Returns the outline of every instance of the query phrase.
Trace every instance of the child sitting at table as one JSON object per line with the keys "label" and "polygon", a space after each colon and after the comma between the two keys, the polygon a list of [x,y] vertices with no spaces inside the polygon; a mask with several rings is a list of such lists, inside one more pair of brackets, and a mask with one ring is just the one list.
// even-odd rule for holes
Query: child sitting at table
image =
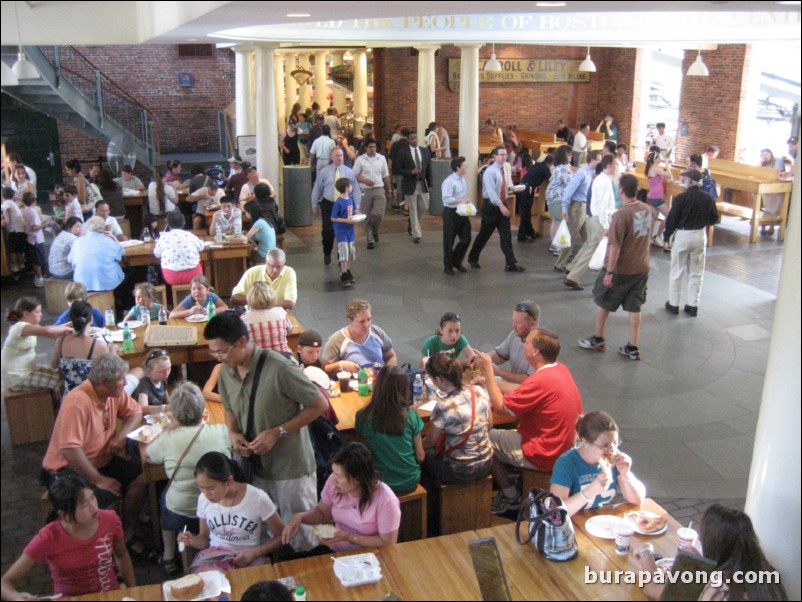
{"label": "child sitting at table", "polygon": [[209,300],[213,302],[215,308],[215,312],[218,313],[228,310],[228,306],[214,291],[208,279],[203,274],[195,277],[191,280],[190,287],[190,294],[185,297],[178,306],[176,306],[169,314],[170,319],[185,318],[194,315],[207,315]]}
{"label": "child sitting at table", "polygon": [[335,190],[340,193],[332,208],[331,219],[337,243],[338,258],[341,270],[341,285],[346,288],[350,287],[354,281],[350,268],[352,263],[355,259],[355,237],[354,216],[360,212],[352,196],[352,189],[351,181],[347,178],[341,178],[335,182]]}
{"label": "child sitting at table", "polygon": [[464,368],[472,365],[475,359],[475,354],[464,335],[461,334],[461,317],[453,312],[448,312],[441,317],[438,333],[427,339],[422,348],[421,368],[425,368],[426,363],[430,357],[440,352],[446,353],[449,358],[457,359],[464,351],[465,359],[460,361]]}
{"label": "child sitting at table", "polygon": [[148,282],[137,283],[134,289],[135,306],[131,308],[122,321],[142,321],[142,315],[141,308],[144,307],[149,311],[150,321],[157,322],[159,317],[159,311],[163,306],[155,300],[156,292],[154,286]]}
{"label": "child sitting at table", "polygon": [[264,556],[281,546],[281,538],[284,524],[269,496],[259,488],[242,482],[239,467],[221,452],[208,452],[201,457],[195,468],[195,479],[201,491],[198,501],[197,516],[200,521],[198,535],[186,532],[178,534],[178,542],[201,551],[192,562],[192,572],[201,572],[209,570],[231,570],[261,563]]}
{"label": "child sitting at table", "polygon": [[296,348],[297,358],[300,365],[304,368],[311,366],[319,368],[323,367],[320,360],[320,356],[322,349],[322,337],[317,331],[311,330],[307,330],[299,335],[298,344]]}
{"label": "child sitting at table", "polygon": [[171,362],[168,352],[163,349],[152,349],[146,354],[143,366],[145,375],[131,395],[141,406],[143,414],[160,413],[165,410],[164,406],[169,403],[169,394],[167,390],[167,383],[171,370]]}
{"label": "child sitting at table", "polygon": [[[69,282],[65,288],[65,295],[68,308],[58,316],[53,325],[60,325],[72,322],[69,315],[70,307],[76,301],[88,301],[88,293],[85,287],[81,282]],[[104,315],[101,309],[93,307],[92,312],[92,321],[91,326],[98,328],[102,328],[105,326],[110,328],[116,326],[113,324],[106,324]]]}

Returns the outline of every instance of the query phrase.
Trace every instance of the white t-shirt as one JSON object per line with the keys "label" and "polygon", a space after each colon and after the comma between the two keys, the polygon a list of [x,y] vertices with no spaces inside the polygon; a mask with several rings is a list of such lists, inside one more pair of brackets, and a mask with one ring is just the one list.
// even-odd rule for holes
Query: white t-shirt
{"label": "white t-shirt", "polygon": [[213,200],[218,203],[225,193],[223,189],[218,188],[215,194],[211,196],[209,189],[206,187],[202,187],[194,192],[191,196],[198,199],[195,211],[196,214],[205,214],[206,206]]}
{"label": "white t-shirt", "polygon": [[580,152],[584,151],[587,144],[587,139],[585,135],[580,131],[575,134],[573,149],[574,152]]}
{"label": "white t-shirt", "polygon": [[2,380],[4,388],[11,388],[20,384],[30,373],[36,357],[37,336],[23,336],[22,331],[29,322],[19,321],[10,326],[7,337],[2,350]]}
{"label": "white t-shirt", "polygon": [[210,546],[220,546],[238,551],[255,547],[261,544],[268,539],[267,530],[265,523],[276,511],[275,505],[265,492],[250,485],[246,485],[246,492],[241,502],[237,505],[228,507],[217,503],[211,503],[202,493],[198,499],[197,515],[200,520],[206,521],[210,537]]}
{"label": "white t-shirt", "polygon": [[159,204],[157,196],[156,182],[151,182],[148,187],[149,210],[152,215],[160,215],[172,212],[175,208],[175,204],[178,200],[178,196],[174,188],[168,184],[164,184],[165,200],[165,209],[163,213],[159,209]]}
{"label": "white t-shirt", "polygon": [[25,222],[20,209],[16,202],[12,199],[8,199],[2,202],[2,212],[7,224],[9,232],[25,232]]}

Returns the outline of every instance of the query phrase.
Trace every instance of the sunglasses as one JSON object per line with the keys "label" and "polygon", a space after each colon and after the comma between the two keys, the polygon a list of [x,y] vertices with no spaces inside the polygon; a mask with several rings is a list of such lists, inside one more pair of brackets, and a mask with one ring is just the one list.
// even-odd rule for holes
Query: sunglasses
{"label": "sunglasses", "polygon": [[168,351],[163,349],[151,350],[146,356],[145,361],[146,367],[149,367],[149,363],[159,358],[165,357],[169,357]]}
{"label": "sunglasses", "polygon": [[450,322],[461,322],[461,317],[459,314],[453,313],[448,313],[443,316],[440,321],[440,327],[442,328],[445,323]]}
{"label": "sunglasses", "polygon": [[527,304],[524,303],[520,303],[515,306],[515,310],[524,313],[528,314],[531,318],[535,319],[535,317],[531,309]]}

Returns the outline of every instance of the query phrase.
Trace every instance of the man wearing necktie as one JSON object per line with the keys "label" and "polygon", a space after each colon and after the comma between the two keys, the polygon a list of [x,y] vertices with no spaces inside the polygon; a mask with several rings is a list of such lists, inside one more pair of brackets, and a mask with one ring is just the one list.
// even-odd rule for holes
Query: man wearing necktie
{"label": "man wearing necktie", "polygon": [[421,239],[421,231],[419,219],[426,211],[429,205],[429,186],[428,182],[430,161],[429,150],[418,146],[417,141],[417,133],[411,132],[408,137],[409,146],[401,150],[398,155],[398,172],[402,177],[402,190],[405,201],[409,209],[409,225],[408,232],[413,238],[414,243],[419,243]]}
{"label": "man wearing necktie", "polygon": [[479,256],[494,230],[498,230],[500,241],[500,245],[506,261],[505,272],[522,273],[526,268],[517,264],[512,245],[511,236],[510,218],[511,214],[506,204],[507,200],[507,189],[503,166],[507,157],[506,149],[501,145],[494,149],[492,154],[494,162],[484,171],[482,182],[482,191],[484,202],[482,208],[482,218],[480,230],[475,240],[468,257],[469,264],[476,269],[480,269]]}
{"label": "man wearing necktie", "polygon": [[352,170],[343,164],[344,156],[341,148],[335,148],[331,153],[331,164],[321,169],[315,181],[311,199],[313,215],[322,215],[322,240],[325,266],[331,264],[331,255],[335,238],[333,226],[331,220],[331,215],[334,202],[338,195],[334,188],[336,181],[341,178],[349,178],[353,189],[352,193],[355,203],[359,206],[362,194]]}

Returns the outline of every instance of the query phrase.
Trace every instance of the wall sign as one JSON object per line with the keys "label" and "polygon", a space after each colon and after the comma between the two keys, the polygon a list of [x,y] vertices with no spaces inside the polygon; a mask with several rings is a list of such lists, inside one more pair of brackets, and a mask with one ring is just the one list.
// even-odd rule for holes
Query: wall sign
{"label": "wall sign", "polygon": [[[500,60],[503,70],[499,72],[484,72],[485,60],[480,60],[480,67],[479,78],[480,84],[539,83],[588,83],[591,75],[587,72],[579,72],[578,67],[582,60],[510,58]],[[461,60],[457,58],[448,59],[448,87],[453,91],[459,91],[460,69]]]}

